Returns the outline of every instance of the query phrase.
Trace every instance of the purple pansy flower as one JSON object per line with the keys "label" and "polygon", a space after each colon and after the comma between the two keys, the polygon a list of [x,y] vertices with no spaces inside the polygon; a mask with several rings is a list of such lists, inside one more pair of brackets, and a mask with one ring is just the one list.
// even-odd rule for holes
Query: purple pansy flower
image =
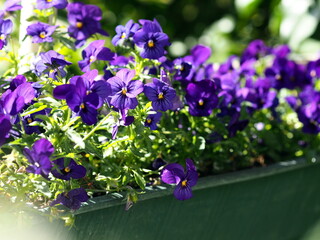
{"label": "purple pansy flower", "polygon": [[129,116],[127,115],[128,111],[128,109],[122,109],[121,111],[120,109],[121,119],[119,119],[118,123],[117,123],[113,126],[112,135],[112,139],[116,139],[116,136],[118,132],[119,128],[119,126],[128,126],[132,124],[134,122],[135,118],[133,116]]}
{"label": "purple pansy flower", "polygon": [[138,105],[138,101],[136,97],[139,94],[143,91],[143,83],[139,80],[132,80],[132,79],[135,75],[135,70],[122,69],[121,70],[117,72],[116,76],[113,77],[108,79],[108,83],[110,83],[112,91],[112,93],[110,103],[115,107],[121,110],[126,109],[133,109]]}
{"label": "purple pansy flower", "polygon": [[89,46],[82,51],[82,54],[83,60],[79,61],[79,65],[80,69],[84,72],[86,72],[90,71],[90,65],[97,60],[110,61],[114,59],[114,53],[108,48],[104,47],[105,41],[103,40],[97,40],[92,42]]}
{"label": "purple pansy flower", "polygon": [[[100,106],[100,102],[98,94],[94,92],[88,92],[87,89],[84,78],[80,77],[74,77],[74,84],[68,84],[57,87],[54,92],[54,97],[61,99],[66,99],[68,105],[71,109],[74,112],[82,118],[83,122],[89,125],[95,124],[97,121],[97,114],[98,116],[97,110]],[[71,87],[73,91],[68,91]]]}
{"label": "purple pansy flower", "polygon": [[67,6],[68,14],[68,20],[70,24],[68,31],[70,36],[76,39],[76,47],[81,47],[89,37],[96,33],[101,34],[108,37],[108,33],[103,30],[101,26],[100,22],[102,18],[102,12],[100,8],[94,5],[86,5],[82,3],[78,2],[76,3],[71,3]]}
{"label": "purple pansy flower", "polygon": [[189,106],[189,113],[194,116],[209,116],[214,108],[216,108],[218,104],[218,98],[215,92],[216,92],[217,87],[214,81],[212,80],[204,80],[197,82],[193,83],[189,83],[186,89],[186,100]]}
{"label": "purple pansy flower", "polygon": [[188,62],[187,62],[182,58],[179,58],[175,59],[173,63],[174,63],[174,68],[176,71],[174,77],[174,79],[179,81],[190,80],[189,75],[192,75],[192,64]]}
{"label": "purple pansy flower", "polygon": [[300,92],[298,97],[291,96],[286,98],[286,99],[289,104],[297,113],[299,119],[303,124],[302,131],[306,133],[313,134],[318,134],[320,131],[320,107],[319,103],[320,99],[320,92],[314,90],[313,86],[308,86]]}
{"label": "purple pansy flower", "polygon": [[67,7],[68,3],[68,1],[66,0],[37,0],[37,3],[36,8],[41,9],[45,9],[49,8],[54,7],[58,9],[62,9]]}
{"label": "purple pansy flower", "polygon": [[40,126],[36,125],[33,125],[34,122],[42,122],[43,120],[36,117],[38,115],[46,115],[51,112],[51,110],[50,108],[46,108],[46,109],[40,111],[26,116],[22,117],[22,121],[24,128],[26,134],[38,133],[39,134],[41,133],[40,128],[41,130]]}
{"label": "purple pansy flower", "polygon": [[241,63],[251,59],[258,59],[259,57],[267,55],[270,51],[270,50],[265,44],[262,40],[258,39],[249,43],[247,47],[244,51],[241,58]]}
{"label": "purple pansy flower", "polygon": [[146,119],[144,124],[145,126],[150,128],[152,130],[156,130],[157,128],[157,123],[160,121],[162,114],[161,112],[157,112],[154,114],[149,114]]}
{"label": "purple pansy flower", "polygon": [[0,106],[5,114],[9,114],[9,115],[13,116],[19,113],[28,104],[35,98],[36,94],[35,90],[34,89],[31,84],[26,82],[21,84],[13,91],[9,89],[5,92],[2,95],[0,101]]}
{"label": "purple pansy flower", "polygon": [[186,56],[182,59],[185,61],[190,63],[195,67],[197,68],[198,67],[205,63],[211,55],[211,49],[208,47],[204,45],[198,44],[191,49],[191,55]]}
{"label": "purple pansy flower", "polygon": [[165,52],[165,47],[170,45],[169,39],[167,35],[168,34],[163,33],[162,29],[160,25],[157,21],[157,20],[152,21],[146,20],[140,20],[140,23],[142,23],[142,28],[136,32],[133,38],[136,45],[141,48],[141,52],[140,53],[141,57],[145,58],[154,59],[158,59],[163,56],[164,56]]}
{"label": "purple pansy flower", "polygon": [[53,161],[53,162],[56,166],[56,168],[55,168],[51,171],[54,177],[65,180],[70,180],[71,178],[75,179],[79,179],[84,177],[86,174],[86,168],[82,166],[77,164],[73,159],[60,158],[58,159]]}
{"label": "purple pansy flower", "polygon": [[67,65],[71,65],[73,63],[64,60],[64,56],[52,50],[49,51],[40,53],[40,59],[37,59],[34,66],[33,72],[38,76],[39,76],[43,73],[48,73],[49,78],[57,79],[57,76],[60,74],[61,77],[65,77],[66,73],[63,68]]}
{"label": "purple pansy flower", "polygon": [[140,28],[139,24],[133,22],[133,20],[129,20],[126,24],[125,26],[119,25],[116,28],[116,34],[113,38],[112,40],[112,44],[116,46],[121,45],[126,45],[127,42],[131,43],[133,39],[133,37],[136,31]]}
{"label": "purple pansy flower", "polygon": [[152,106],[155,111],[160,111],[158,110],[165,111],[173,108],[173,100],[176,96],[176,92],[174,89],[164,82],[159,80],[159,79],[154,78],[152,83],[149,83],[144,86],[144,92],[147,97],[151,102],[152,100]]}
{"label": "purple pansy flower", "polygon": [[31,36],[32,36],[32,41],[33,43],[52,42],[53,40],[53,38],[51,36],[57,27],[58,26],[51,26],[51,25],[40,22],[29,25],[27,28],[27,34]]}
{"label": "purple pansy flower", "polygon": [[81,204],[81,202],[87,202],[89,198],[85,189],[81,188],[77,188],[72,190],[67,193],[64,192],[64,193],[59,194],[55,200],[51,202],[50,206],[55,206],[53,205],[61,204],[71,209],[72,210],[76,210],[80,208]]}
{"label": "purple pansy flower", "polygon": [[9,136],[9,131],[11,130],[12,126],[10,120],[10,116],[0,113],[0,147],[4,144],[6,140]]}
{"label": "purple pansy flower", "polygon": [[31,165],[28,166],[26,170],[30,173],[39,174],[43,176],[44,178],[48,178],[48,174],[50,173],[52,166],[52,162],[50,161],[50,157],[53,153],[54,152],[54,148],[52,144],[46,139],[42,138],[42,139],[37,140],[32,147],[32,149],[25,148],[23,152],[26,157]]}
{"label": "purple pansy flower", "polygon": [[165,166],[161,173],[161,179],[164,183],[171,184],[175,184],[176,186],[174,192],[174,196],[179,200],[186,200],[191,198],[192,196],[192,191],[191,187],[193,187],[197,182],[198,178],[198,174],[195,168],[193,161],[190,159],[186,159],[186,171],[184,171],[183,167],[179,164],[175,163],[169,164]]}
{"label": "purple pansy flower", "polygon": [[12,91],[13,91],[20,85],[27,82],[26,77],[23,75],[16,75],[18,76],[13,77],[15,78],[9,79],[10,83],[9,89]]}
{"label": "purple pansy flower", "polygon": [[0,50],[5,46],[7,42],[6,39],[9,34],[11,34],[11,33],[13,29],[13,24],[11,20],[9,19],[0,19]]}
{"label": "purple pansy flower", "polygon": [[21,0],[7,0],[4,5],[4,8],[6,12],[11,12],[16,11],[22,9],[21,2]]}
{"label": "purple pansy flower", "polygon": [[111,87],[109,83],[103,80],[95,80],[98,76],[98,70],[94,69],[80,76],[75,76],[70,79],[70,84],[64,84],[56,87],[53,92],[54,97],[58,99],[66,99],[67,95],[71,95],[74,94],[74,90],[76,85],[79,78],[82,78],[83,81],[86,89],[86,94],[94,93],[98,95],[99,99],[99,108],[102,104],[111,93]]}

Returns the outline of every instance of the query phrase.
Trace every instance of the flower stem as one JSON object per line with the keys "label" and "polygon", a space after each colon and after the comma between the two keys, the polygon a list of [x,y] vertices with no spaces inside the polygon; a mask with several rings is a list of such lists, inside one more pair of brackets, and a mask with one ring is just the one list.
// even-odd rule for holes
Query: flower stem
{"label": "flower stem", "polygon": [[[85,137],[84,135],[83,141],[84,141],[93,135],[94,132],[108,119],[111,114],[111,110],[110,113],[109,113],[93,128]],[[75,149],[79,147],[79,145],[77,145],[76,144]]]}

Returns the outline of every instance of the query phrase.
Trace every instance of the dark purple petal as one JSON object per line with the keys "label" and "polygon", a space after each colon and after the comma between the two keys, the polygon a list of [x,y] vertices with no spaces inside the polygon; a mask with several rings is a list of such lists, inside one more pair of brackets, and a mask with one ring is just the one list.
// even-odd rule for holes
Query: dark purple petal
{"label": "dark purple petal", "polygon": [[184,171],[183,167],[179,164],[175,163],[171,163],[164,167],[164,168],[161,173],[161,179],[164,183],[171,184],[178,184],[184,177]]}
{"label": "dark purple petal", "polygon": [[42,154],[48,156],[48,157],[52,155],[54,151],[54,148],[51,142],[46,139],[43,138],[36,141],[33,146],[33,151],[38,155]]}
{"label": "dark purple petal", "polygon": [[112,91],[111,87],[109,83],[103,80],[99,80],[94,82],[92,88],[91,87],[92,92],[94,92],[100,97],[104,99],[110,96],[112,92]]}
{"label": "dark purple petal", "polygon": [[11,130],[12,126],[11,127],[10,117],[7,115],[1,114],[0,112],[0,146],[4,144],[6,140],[9,136],[9,131]]}
{"label": "dark purple petal", "polygon": [[190,188],[187,184],[187,186],[182,186],[181,183],[179,183],[174,190],[174,195],[176,199],[181,200],[186,200],[192,198],[192,193],[191,186]]}
{"label": "dark purple petal", "polygon": [[73,92],[74,88],[74,86],[70,84],[62,84],[64,85],[57,86],[53,91],[53,96],[57,99],[66,99],[66,96],[71,93]]}
{"label": "dark purple petal", "polygon": [[202,45],[197,45],[191,49],[191,54],[193,58],[193,64],[197,66],[199,66],[205,62],[211,55],[211,49],[209,47]]}

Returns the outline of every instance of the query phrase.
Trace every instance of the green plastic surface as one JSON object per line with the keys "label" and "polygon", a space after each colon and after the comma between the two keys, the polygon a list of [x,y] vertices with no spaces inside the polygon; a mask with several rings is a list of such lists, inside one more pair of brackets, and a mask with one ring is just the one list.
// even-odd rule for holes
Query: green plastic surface
{"label": "green plastic surface", "polygon": [[311,164],[297,163],[293,161],[286,166],[280,165],[264,168],[241,171],[234,173],[200,179],[199,183],[193,192],[195,197],[186,201],[177,201],[172,194],[172,188],[160,190],[143,195],[142,199],[128,211],[124,211],[125,205],[121,199],[112,199],[106,196],[94,199],[95,203],[91,203],[80,210],[77,215],[75,228],[63,235],[57,232],[57,239],[98,240],[132,240],[136,239],[143,240],[169,240],[173,239],[182,240],[204,240],[208,239],[225,240],[305,240],[320,239],[319,231],[320,227],[320,163]]}

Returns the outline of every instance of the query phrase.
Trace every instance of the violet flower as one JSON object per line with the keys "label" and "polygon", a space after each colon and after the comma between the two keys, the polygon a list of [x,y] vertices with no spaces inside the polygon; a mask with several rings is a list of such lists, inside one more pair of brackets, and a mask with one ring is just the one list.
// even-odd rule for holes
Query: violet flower
{"label": "violet flower", "polygon": [[167,34],[163,33],[162,29],[160,25],[157,21],[157,20],[152,21],[146,20],[139,20],[142,24],[142,28],[135,33],[133,38],[136,45],[141,48],[140,56],[144,58],[154,59],[158,59],[163,56],[164,56],[165,52],[165,47],[170,45],[169,38]]}
{"label": "violet flower", "polygon": [[180,81],[191,80],[189,76],[192,75],[192,64],[188,62],[181,58],[176,58],[178,59],[175,59],[173,63],[174,63],[174,68],[176,71],[174,77],[174,79]]}
{"label": "violet flower", "polygon": [[125,26],[119,25],[116,28],[116,34],[113,38],[111,43],[115,46],[121,45],[119,46],[125,46],[129,44],[133,41],[133,37],[136,31],[140,28],[139,24],[133,22],[133,20],[129,20],[126,24]]}
{"label": "violet flower", "polygon": [[4,144],[6,140],[9,136],[9,131],[11,130],[12,126],[10,120],[10,116],[0,113],[0,147]]}
{"label": "violet flower", "polygon": [[52,167],[52,162],[50,161],[50,157],[53,153],[54,152],[54,148],[52,144],[46,139],[42,138],[42,139],[37,140],[32,147],[32,149],[25,148],[23,152],[26,157],[31,165],[28,166],[26,170],[30,173],[39,174],[43,176],[43,177],[47,179]]}
{"label": "violet flower", "polygon": [[90,71],[90,65],[97,60],[110,61],[114,59],[114,53],[108,48],[104,47],[105,41],[103,40],[97,40],[92,42],[89,46],[82,51],[82,54],[83,60],[79,61],[79,65],[80,69],[84,72],[86,72]]}
{"label": "violet flower", "polygon": [[262,40],[258,39],[249,43],[247,47],[244,51],[241,58],[241,63],[251,59],[257,59],[260,57],[267,55],[270,51],[270,50],[265,44]]}
{"label": "violet flower", "polygon": [[123,69],[119,71],[118,71],[115,77],[109,78],[107,82],[111,85],[112,92],[111,97],[110,103],[115,107],[121,110],[126,109],[134,109],[138,104],[137,95],[141,93],[143,90],[143,83],[139,80],[132,80],[132,79],[135,75],[135,71],[133,70]]}
{"label": "violet flower", "polygon": [[179,164],[175,163],[169,164],[163,168],[162,172],[161,173],[161,179],[164,183],[171,184],[175,184],[176,186],[174,190],[174,196],[179,200],[186,200],[191,198],[192,196],[192,190],[191,188],[196,185],[198,178],[198,174],[195,168],[193,161],[190,159],[186,159],[186,171],[184,171],[183,167]]}
{"label": "violet flower", "polygon": [[67,7],[68,3],[68,1],[66,0],[37,0],[36,8],[39,9],[45,9],[49,8],[54,7],[58,9],[62,9]]}
{"label": "violet flower", "polygon": [[144,125],[144,126],[148,127],[152,130],[156,130],[157,128],[157,124],[160,120],[162,116],[162,113],[161,112],[157,112],[154,114],[149,114],[146,118]]}
{"label": "violet flower", "polygon": [[13,24],[11,20],[9,19],[0,19],[0,51],[7,43],[7,41],[6,40],[8,35],[12,33],[13,29]]}
{"label": "violet flower", "polygon": [[21,0],[6,0],[5,5],[4,3],[4,8],[6,12],[11,12],[16,11],[22,9],[21,2]]}
{"label": "violet flower", "polygon": [[98,95],[99,99],[99,104],[98,109],[111,93],[111,87],[109,83],[103,80],[95,80],[98,76],[98,70],[94,69],[80,76],[75,76],[70,79],[70,84],[66,84],[60,85],[55,88],[53,92],[54,97],[58,99],[66,99],[68,94],[69,95],[73,95],[78,79],[81,78],[84,83],[86,90],[86,94],[94,93]]}
{"label": "violet flower", "polygon": [[149,83],[144,86],[144,92],[147,97],[151,102],[152,100],[152,106],[155,111],[165,111],[173,108],[173,100],[176,96],[176,92],[174,89],[164,82],[159,80],[159,79],[154,78],[152,83]]}
{"label": "violet flower", "polygon": [[60,158],[58,159],[53,161],[53,162],[56,166],[56,168],[55,168],[51,171],[54,177],[65,180],[70,180],[71,178],[75,179],[79,179],[84,177],[86,174],[86,168],[82,166],[77,164],[73,159]]}
{"label": "violet flower", "polygon": [[39,118],[35,117],[38,115],[46,115],[50,113],[51,111],[51,109],[50,108],[46,108],[46,109],[36,112],[26,116],[22,117],[22,122],[24,127],[25,133],[30,135],[33,133],[41,134],[41,130],[40,126],[36,125],[32,125],[32,123],[37,122],[42,122],[43,120]]}
{"label": "violet flower", "polygon": [[32,42],[35,43],[52,42],[53,40],[53,38],[51,36],[57,27],[58,26],[51,26],[51,25],[40,22],[36,23],[35,23],[28,26],[26,30],[28,35],[32,36]]}
{"label": "violet flower", "polygon": [[190,63],[196,68],[200,66],[206,62],[209,58],[211,55],[211,50],[209,47],[199,44],[198,44],[191,49],[191,55],[186,56],[182,59],[185,61]]}
{"label": "violet flower", "polygon": [[189,83],[186,89],[186,100],[189,106],[189,113],[194,116],[209,116],[212,112],[213,109],[217,107],[218,103],[218,98],[215,92],[216,92],[217,87],[214,81],[212,80],[204,80],[197,82],[193,83]]}
{"label": "violet flower", "polygon": [[2,111],[6,114],[8,114],[12,116],[16,115],[23,110],[24,107],[28,104],[35,98],[36,94],[35,90],[34,89],[31,84],[32,83],[24,83],[20,85],[13,91],[9,89],[5,92],[2,95],[0,99],[0,105],[3,110]]}
{"label": "violet flower", "polygon": [[68,20],[70,24],[68,31],[70,36],[76,39],[76,47],[80,47],[84,44],[86,40],[94,34],[98,33],[108,37],[108,33],[103,30],[101,26],[100,22],[102,18],[102,12],[100,8],[94,5],[88,5],[78,2],[76,3],[71,3],[67,6],[68,16]]}
{"label": "violet flower", "polygon": [[119,111],[121,115],[121,119],[119,119],[119,122],[114,125],[112,131],[112,139],[116,139],[116,136],[118,132],[119,128],[119,126],[127,126],[131,125],[134,121],[135,120],[134,116],[129,116],[127,115],[128,111],[128,109],[123,109]]}
{"label": "violet flower", "polygon": [[27,82],[26,77],[23,75],[18,75],[16,76],[8,81],[10,81],[10,85],[9,88],[12,92],[13,91],[20,85]]}
{"label": "violet flower", "polygon": [[76,210],[80,208],[81,204],[81,202],[87,202],[89,198],[85,189],[81,188],[77,188],[72,190],[67,193],[64,192],[64,193],[59,194],[55,200],[51,202],[50,206],[55,206],[53,205],[61,204],[68,208],[69,208],[72,210]]}
{"label": "violet flower", "polygon": [[[95,93],[91,93],[87,94],[87,89],[85,85],[85,82],[83,78],[79,77],[80,78],[76,78],[76,80],[75,84],[69,84],[74,88],[72,92],[70,92],[70,94],[65,95],[66,100],[68,105],[71,109],[74,112],[82,118],[83,122],[89,125],[95,124],[97,121],[97,114],[98,116],[97,109],[98,109],[100,104],[99,100],[99,96]],[[54,95],[57,94],[57,89],[55,93],[54,91]],[[62,91],[64,89],[59,89],[59,91],[61,90]]]}
{"label": "violet flower", "polygon": [[53,79],[57,79],[57,76],[63,77],[66,76],[66,72],[64,70],[64,66],[69,65],[73,64],[72,63],[65,60],[64,61],[64,56],[52,50],[49,51],[40,53],[40,59],[39,59],[35,62],[33,72],[38,76],[39,76],[43,73],[47,73],[49,77]]}

